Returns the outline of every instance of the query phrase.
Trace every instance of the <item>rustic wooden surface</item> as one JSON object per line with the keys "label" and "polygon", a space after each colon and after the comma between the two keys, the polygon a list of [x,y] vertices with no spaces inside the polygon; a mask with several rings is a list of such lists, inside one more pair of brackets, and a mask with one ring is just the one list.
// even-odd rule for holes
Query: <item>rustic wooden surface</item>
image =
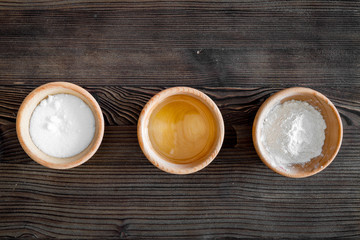
{"label": "rustic wooden surface", "polygon": [[[360,1],[152,1],[86,1],[80,0],[60,1],[44,0],[36,1],[0,1],[0,237],[101,239],[116,238],[180,238],[185,239],[232,238],[294,238],[298,239],[321,238],[360,239]],[[340,112],[344,127],[343,145],[335,161],[321,173],[305,179],[289,179],[276,174],[262,164],[253,147],[251,137],[251,124],[258,108],[265,99],[278,90],[293,86],[311,87],[323,93],[331,99]],[[95,156],[82,166],[69,170],[54,170],[43,167],[31,160],[21,148],[16,137],[15,124],[17,111],[23,99],[33,88],[50,81],[68,81],[86,87],[100,103],[107,124],[103,142]],[[200,172],[185,176],[171,175],[160,171],[149,163],[138,146],[136,135],[136,122],[142,108],[149,98],[166,87],[179,85],[192,86],[204,91],[217,103],[224,117],[226,132],[223,148],[213,163]]]}

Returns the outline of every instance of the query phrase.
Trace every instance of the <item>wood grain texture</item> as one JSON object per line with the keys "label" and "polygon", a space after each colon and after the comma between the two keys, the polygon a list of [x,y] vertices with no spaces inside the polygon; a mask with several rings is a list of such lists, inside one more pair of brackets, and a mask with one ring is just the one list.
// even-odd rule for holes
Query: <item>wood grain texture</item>
{"label": "wood grain texture", "polygon": [[360,194],[359,161],[360,147],[359,128],[360,108],[357,88],[321,89],[338,107],[344,123],[344,141],[338,157],[325,171],[307,179],[290,179],[279,176],[262,164],[253,147],[251,137],[251,124],[258,107],[267,97],[279,89],[255,88],[201,88],[217,103],[224,116],[226,127],[225,142],[219,155],[213,163],[198,173],[186,176],[177,176],[164,173],[152,166],[142,154],[136,138],[136,119],[142,107],[151,96],[163,88],[109,87],[86,87],[98,100],[103,110],[107,125],[102,145],[94,157],[85,164],[74,169],[63,171],[47,169],[33,162],[22,150],[17,140],[13,115],[24,97],[33,87],[10,87],[1,87],[2,107],[10,111],[2,118],[0,141],[0,172],[0,232],[2,236],[43,237],[95,238],[108,237],[135,238],[177,237],[181,238],[252,237],[282,238],[292,236],[297,238],[324,237],[358,238],[360,234]]}
{"label": "wood grain texture", "polygon": [[358,1],[316,1],[312,2],[296,1],[287,2],[279,1],[231,1],[227,2],[209,1],[136,1],[132,2],[80,1],[2,1],[0,5],[4,10],[0,12],[0,69],[3,84],[41,83],[48,80],[63,80],[81,84],[117,84],[132,86],[174,86],[183,84],[190,86],[238,87],[246,85],[253,86],[286,86],[292,84],[330,86],[359,86],[360,43],[360,5]]}
{"label": "wood grain texture", "polygon": [[[317,239],[360,239],[360,48],[360,5],[358,1],[201,1],[159,1],[147,0],[123,1],[87,1],[81,0],[59,1],[42,0],[34,1],[0,1],[0,238],[135,239],[212,239],[216,238]],[[344,139],[339,154],[329,167],[317,175],[304,179],[289,179],[274,173],[261,162],[254,149],[251,137],[251,125],[257,110],[264,100],[279,90],[291,86],[311,87],[327,96],[339,110],[344,127]],[[17,110],[27,94],[40,85],[51,81],[69,81],[84,87],[96,98],[102,109],[106,123],[103,143],[94,157],[81,166],[68,170],[54,170],[45,168],[31,160],[21,148],[16,136],[15,125]],[[153,166],[143,155],[136,139],[136,123],[142,107],[155,94],[165,88],[180,85],[196,87],[215,101],[223,115],[226,129],[223,147],[218,156],[210,165],[198,173],[182,176],[166,174]]]}
{"label": "wood grain texture", "polygon": [[[149,99],[160,91],[166,89],[166,87],[131,87],[109,86],[104,87],[96,86],[82,86],[92,94],[99,103],[102,109],[107,127],[108,125],[135,125],[142,109]],[[274,93],[283,88],[237,88],[229,87],[225,88],[201,87],[196,88],[203,92],[213,99],[221,111],[226,125],[232,125],[251,124],[256,113],[262,102]],[[360,101],[359,97],[360,87],[314,87],[312,88],[322,93],[330,99],[337,107],[342,119],[344,126],[349,125],[360,126],[360,117],[358,113],[360,110]],[[0,86],[0,95],[2,95],[0,102],[2,109],[0,117],[0,124],[15,123],[17,111],[25,97],[38,86]]]}

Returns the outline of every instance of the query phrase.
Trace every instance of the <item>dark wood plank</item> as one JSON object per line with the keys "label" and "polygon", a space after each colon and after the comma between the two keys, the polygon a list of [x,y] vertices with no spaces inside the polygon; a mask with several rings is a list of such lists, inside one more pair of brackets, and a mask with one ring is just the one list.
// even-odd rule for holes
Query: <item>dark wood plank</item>
{"label": "dark wood plank", "polygon": [[277,86],[282,87],[290,85],[349,86],[360,85],[360,71],[358,67],[360,60],[360,17],[358,1],[340,1],[313,2],[293,1],[286,3],[282,1],[233,1],[229,2],[199,1],[178,2],[150,1],[121,2],[117,3],[77,1],[40,1],[29,3],[25,1],[7,1],[0,3],[0,8],[9,9],[0,12],[0,68],[2,84],[41,84],[50,80],[70,81],[80,84],[120,84],[124,86],[173,86],[182,84],[194,86]]}
{"label": "dark wood plank", "polygon": [[224,145],[218,157],[206,168],[198,173],[186,176],[177,176],[164,173],[152,166],[143,155],[138,145],[136,135],[136,119],[142,107],[150,97],[164,87],[141,88],[131,87],[86,87],[99,101],[107,121],[103,143],[95,156],[82,166],[69,170],[62,171],[47,169],[33,162],[22,150],[17,140],[13,115],[21,101],[33,87],[1,87],[0,102],[4,113],[9,109],[0,126],[0,236],[90,238],[139,238],[144,237],[155,238],[168,237],[191,238],[238,237],[256,237],[279,238],[294,236],[304,238],[322,238],[326,237],[355,238],[360,237],[360,224],[359,197],[360,145],[359,128],[360,108],[357,88],[317,88],[331,98],[341,113],[345,128],[343,145],[338,156],[332,164],[321,173],[306,179],[289,179],[275,174],[261,162],[253,148],[251,137],[251,123],[258,107],[267,97],[279,89],[265,88],[205,88],[201,89],[215,100],[224,115],[227,130]]}
{"label": "dark wood plank", "polygon": [[188,10],[197,10],[208,9],[220,11],[224,9],[231,8],[236,11],[244,9],[251,10],[256,10],[267,9],[274,10],[285,9],[290,12],[295,11],[315,11],[321,9],[325,9],[329,11],[336,11],[339,9],[350,9],[354,11],[359,6],[358,2],[353,0],[341,1],[310,1],[306,2],[300,1],[291,1],[287,2],[262,0],[263,1],[246,1],[248,0],[232,1],[200,0],[172,1],[146,0],[138,0],[113,2],[105,0],[97,0],[93,1],[81,0],[62,1],[48,0],[39,0],[31,3],[25,0],[10,0],[0,2],[0,8],[3,10],[57,10],[80,9],[89,10],[93,9],[98,10],[110,10],[115,9],[119,11],[127,11],[135,9],[152,10],[165,8],[166,9],[173,9],[180,8]]}
{"label": "dark wood plank", "polygon": [[[99,103],[105,117],[106,125],[136,125],[138,117],[142,109],[148,100],[157,93],[167,87],[130,87],[108,86],[104,87],[92,86],[82,86],[86,89],[96,98]],[[215,101],[222,113],[226,125],[238,125],[251,123],[258,109],[264,100],[274,93],[283,88],[221,88],[199,87],[198,89],[204,92]],[[352,125],[359,126],[360,121],[359,110],[360,101],[359,97],[360,87],[331,87],[314,87],[314,89],[326,95],[336,106],[341,115],[344,125]],[[0,124],[15,123],[17,111],[25,97],[36,87],[32,86],[0,86],[0,105],[3,109],[0,113]]]}
{"label": "dark wood plank", "polygon": [[[127,237],[131,238],[148,237],[183,237],[187,238],[227,236],[248,237],[288,237],[289,235],[306,238],[313,237],[360,237],[359,186],[360,161],[356,161],[360,153],[359,146],[358,127],[353,126],[346,128],[343,146],[337,158],[326,170],[310,178],[294,180],[282,177],[274,173],[261,162],[252,147],[224,147],[213,163],[198,173],[186,176],[176,176],[164,173],[154,167],[146,160],[137,144],[136,126],[115,126],[106,128],[104,141],[96,155],[85,164],[74,169],[63,171],[47,169],[30,160],[22,150],[17,142],[15,131],[13,125],[8,125],[7,129],[2,129],[1,144],[6,150],[1,153],[0,199],[0,233],[4,236],[20,236],[24,234],[39,237],[65,237],[88,238]],[[252,142],[248,134],[252,126],[246,126],[236,135],[240,142]]]}

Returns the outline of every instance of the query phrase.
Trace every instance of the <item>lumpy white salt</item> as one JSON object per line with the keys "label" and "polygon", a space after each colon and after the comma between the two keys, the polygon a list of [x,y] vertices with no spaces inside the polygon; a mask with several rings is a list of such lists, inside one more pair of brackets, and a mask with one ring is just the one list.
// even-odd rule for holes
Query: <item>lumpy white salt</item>
{"label": "lumpy white salt", "polygon": [[95,121],[93,113],[87,104],[79,98],[73,95],[67,94],[57,94],[55,95],[50,95],[45,99],[41,101],[39,105],[35,109],[30,120],[30,128],[29,126],[30,135],[35,145],[42,151],[50,156],[62,158],[70,157],[75,155],[86,149],[93,139],[95,131]]}
{"label": "lumpy white salt", "polygon": [[325,138],[325,134],[326,124],[320,112],[306,102],[302,101],[291,100],[278,105],[271,110],[265,119],[262,126],[261,139],[263,145],[269,154],[272,166],[290,166],[294,164],[303,164],[308,162],[313,158],[319,156],[321,153]]}

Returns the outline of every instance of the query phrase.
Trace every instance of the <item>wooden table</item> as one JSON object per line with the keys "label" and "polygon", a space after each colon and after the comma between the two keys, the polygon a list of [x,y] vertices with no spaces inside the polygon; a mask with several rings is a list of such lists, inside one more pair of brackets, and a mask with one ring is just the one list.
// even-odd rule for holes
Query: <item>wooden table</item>
{"label": "wooden table", "polygon": [[[0,236],[31,238],[122,238],[139,239],[181,238],[185,239],[214,238],[338,238],[360,239],[360,1],[201,1],[103,1],[99,0],[37,1],[0,1]],[[320,91],[333,101],[341,115],[344,128],[343,144],[334,162],[320,174],[304,179],[289,179],[274,173],[261,162],[254,149],[251,137],[251,125],[257,110],[264,100],[279,90],[290,86],[304,86]],[[69,170],[54,170],[46,168],[32,161],[21,148],[16,137],[15,125],[17,110],[27,94],[37,86],[52,81],[68,81],[84,87],[98,100],[106,121],[105,135],[100,149],[86,164]],[[209,95],[218,105],[225,119],[226,135],[222,150],[216,159],[205,169],[197,173],[184,176],[171,175],[158,170],[145,158],[138,145],[136,131],[137,119],[142,108],[153,95],[165,88],[180,85],[195,87]]]}

